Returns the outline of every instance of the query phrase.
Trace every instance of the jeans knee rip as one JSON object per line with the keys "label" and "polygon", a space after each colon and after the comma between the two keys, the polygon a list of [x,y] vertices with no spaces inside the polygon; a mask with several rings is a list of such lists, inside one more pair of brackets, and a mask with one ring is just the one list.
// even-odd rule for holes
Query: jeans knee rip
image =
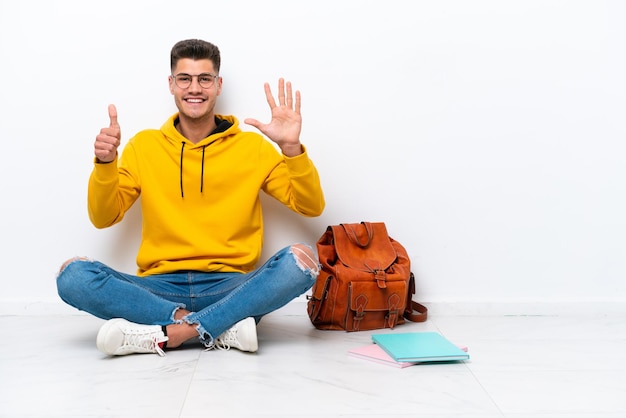
{"label": "jeans knee rip", "polygon": [[312,250],[307,246],[303,244],[297,245],[291,245],[291,253],[294,257],[297,266],[304,272],[311,275],[313,277],[317,277],[319,273],[320,269],[320,264],[316,259],[314,255]]}
{"label": "jeans knee rip", "polygon": [[85,256],[75,256],[64,262],[61,266],[57,274],[57,277],[71,264],[78,261],[89,261],[89,262],[93,261],[93,260]]}

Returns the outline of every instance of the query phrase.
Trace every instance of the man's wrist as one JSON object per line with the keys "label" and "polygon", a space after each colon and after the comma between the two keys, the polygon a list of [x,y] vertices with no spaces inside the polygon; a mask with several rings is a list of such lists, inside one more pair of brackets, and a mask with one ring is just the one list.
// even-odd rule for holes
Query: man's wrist
{"label": "man's wrist", "polygon": [[303,153],[304,151],[301,143],[297,143],[299,144],[287,145],[281,147],[281,150],[284,155],[288,157],[294,157],[299,155]]}
{"label": "man's wrist", "polygon": [[95,163],[98,164],[108,164],[113,162],[114,160],[115,162],[115,158],[109,161],[105,161],[101,160],[97,157],[95,157]]}

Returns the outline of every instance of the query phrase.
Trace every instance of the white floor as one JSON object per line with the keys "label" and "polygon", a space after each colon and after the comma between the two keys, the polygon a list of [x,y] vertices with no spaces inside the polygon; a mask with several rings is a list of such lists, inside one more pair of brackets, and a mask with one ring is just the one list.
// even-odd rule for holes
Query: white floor
{"label": "white floor", "polygon": [[215,417],[481,417],[626,417],[626,317],[621,315],[570,316],[433,316],[425,323],[400,325],[395,332],[437,330],[457,344],[468,346],[472,360],[455,364],[423,364],[401,369],[349,357],[347,350],[369,343],[371,332],[350,333],[314,330],[299,303],[267,316],[258,327],[260,350],[254,355],[233,350],[204,352],[196,343],[170,352],[163,358],[153,354],[108,358],[95,349],[95,336],[102,321],[85,315],[47,316],[0,316],[0,417]]}

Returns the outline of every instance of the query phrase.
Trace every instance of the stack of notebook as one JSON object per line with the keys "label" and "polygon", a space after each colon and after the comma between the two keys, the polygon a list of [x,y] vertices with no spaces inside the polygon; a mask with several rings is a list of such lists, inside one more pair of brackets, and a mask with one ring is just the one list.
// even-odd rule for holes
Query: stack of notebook
{"label": "stack of notebook", "polygon": [[349,355],[402,368],[425,362],[441,362],[462,361],[470,358],[466,348],[462,348],[452,343],[440,334],[435,332],[412,332],[410,333],[398,333],[376,334],[372,335],[373,344],[349,350]]}

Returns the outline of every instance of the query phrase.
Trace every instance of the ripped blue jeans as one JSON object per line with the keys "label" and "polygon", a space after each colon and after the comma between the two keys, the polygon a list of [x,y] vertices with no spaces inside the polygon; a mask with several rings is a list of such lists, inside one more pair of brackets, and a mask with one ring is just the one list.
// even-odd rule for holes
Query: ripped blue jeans
{"label": "ripped blue jeans", "polygon": [[63,267],[57,278],[57,289],[62,300],[72,306],[102,319],[123,318],[133,322],[148,325],[167,325],[179,322],[174,319],[175,312],[181,307],[192,312],[182,319],[191,324],[196,324],[200,339],[205,345],[210,346],[215,338],[241,320],[253,316],[257,323],[265,315],[285,305],[311,288],[319,273],[319,264],[311,248],[302,244],[297,244],[282,249],[260,267],[250,273],[232,273],[185,271],[142,277],[119,272],[100,262],[77,257]]}

